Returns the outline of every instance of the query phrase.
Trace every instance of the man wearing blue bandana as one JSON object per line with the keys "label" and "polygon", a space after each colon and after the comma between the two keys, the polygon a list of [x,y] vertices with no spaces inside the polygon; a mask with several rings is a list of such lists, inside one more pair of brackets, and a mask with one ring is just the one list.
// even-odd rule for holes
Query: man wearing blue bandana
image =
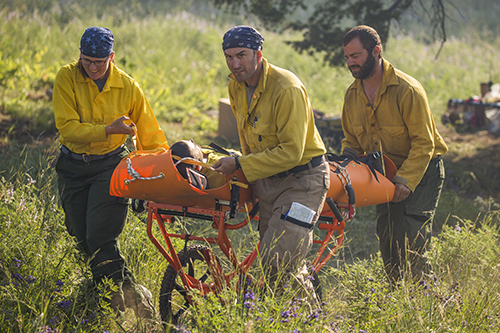
{"label": "man wearing blue bandana", "polygon": [[[259,230],[261,243],[260,252],[264,266],[272,282],[277,282],[281,275],[277,272],[282,269],[287,277],[299,282],[301,287],[297,293],[298,297],[307,296],[310,291],[310,281],[305,277],[309,274],[303,260],[311,248],[313,237],[313,229],[322,209],[329,185],[329,168],[324,157],[326,150],[318,131],[315,126],[312,108],[305,88],[300,80],[290,71],[272,65],[263,57],[261,52],[264,39],[258,31],[249,26],[238,26],[228,30],[224,36],[222,46],[228,67],[231,72],[228,89],[231,106],[237,122],[242,156],[223,158],[214,165],[215,170],[228,176],[241,168],[248,181],[254,184],[253,190],[259,202]],[[309,217],[293,218],[297,215]],[[316,297],[312,291],[311,296]]]}
{"label": "man wearing blue bandana", "polygon": [[80,42],[80,59],[61,68],[56,77],[53,94],[53,105],[56,125],[60,134],[59,139],[61,150],[56,165],[59,192],[65,214],[65,224],[69,232],[77,241],[79,246],[89,258],[94,281],[97,285],[105,278],[110,279],[120,287],[118,292],[112,292],[111,307],[118,311],[124,311],[126,307],[132,308],[138,316],[145,318],[154,318],[154,309],[151,303],[151,293],[144,287],[134,282],[133,274],[127,267],[119,249],[118,238],[124,227],[127,215],[129,199],[109,196],[109,185],[114,168],[129,152],[124,145],[128,135],[136,135],[143,149],[170,148],[143,92],[136,81],[115,66],[113,49],[114,39],[112,32],[108,29],[100,27],[90,27],[84,33]]}

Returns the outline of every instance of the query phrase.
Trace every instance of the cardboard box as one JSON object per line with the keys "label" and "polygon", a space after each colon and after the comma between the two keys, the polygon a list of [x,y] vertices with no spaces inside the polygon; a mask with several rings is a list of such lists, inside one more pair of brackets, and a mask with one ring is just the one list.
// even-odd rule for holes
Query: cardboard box
{"label": "cardboard box", "polygon": [[236,121],[230,105],[230,102],[228,98],[221,98],[219,101],[219,120],[218,135],[222,138],[229,141],[235,142],[239,140]]}

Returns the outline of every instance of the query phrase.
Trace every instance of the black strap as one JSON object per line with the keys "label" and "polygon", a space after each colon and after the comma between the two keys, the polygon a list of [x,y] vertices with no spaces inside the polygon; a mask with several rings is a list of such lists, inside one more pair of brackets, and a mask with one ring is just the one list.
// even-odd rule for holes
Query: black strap
{"label": "black strap", "polygon": [[303,165],[297,166],[289,170],[276,174],[275,176],[281,178],[288,176],[291,173],[298,173],[307,170],[309,167],[314,168],[320,165],[323,161],[323,155],[318,156],[314,157],[309,162]]}
{"label": "black strap", "polygon": [[306,228],[310,229],[314,227],[315,226],[311,223],[308,223],[301,221],[289,216],[282,214],[281,217],[281,219]]}
{"label": "black strap", "polygon": [[234,155],[229,152],[229,151],[224,148],[213,142],[209,144],[209,147],[213,148],[216,151],[220,153],[222,153],[228,155]]}
{"label": "black strap", "polygon": [[187,263],[186,259],[187,255],[187,248],[190,235],[188,234],[186,234],[185,237],[185,242],[183,252],[184,250],[184,254],[180,262],[183,267],[185,267]]}
{"label": "black strap", "polygon": [[[367,165],[377,181],[380,183],[376,171],[377,170],[373,165],[378,162],[379,158],[383,158],[379,152],[371,152],[358,160],[354,160],[350,158],[343,156],[339,156],[331,153],[327,153],[326,156],[328,160],[334,162],[338,163],[342,167],[346,167],[351,161],[356,163],[359,165],[362,163]],[[335,173],[338,173],[337,169]]]}

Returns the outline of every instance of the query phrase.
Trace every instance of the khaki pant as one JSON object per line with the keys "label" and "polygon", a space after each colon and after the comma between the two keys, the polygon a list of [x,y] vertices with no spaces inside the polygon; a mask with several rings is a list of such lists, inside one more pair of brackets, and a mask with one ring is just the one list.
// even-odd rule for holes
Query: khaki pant
{"label": "khaki pant", "polygon": [[[278,273],[279,269],[283,268],[287,272],[295,272],[313,245],[313,228],[318,219],[323,207],[330,181],[328,165],[325,161],[316,167],[297,173],[290,173],[287,177],[280,178],[276,176],[258,180],[256,184],[256,193],[259,200],[259,229],[261,245],[260,250],[264,267],[270,270],[271,276]],[[294,201],[308,207],[316,212],[310,228],[295,224],[283,219]]]}

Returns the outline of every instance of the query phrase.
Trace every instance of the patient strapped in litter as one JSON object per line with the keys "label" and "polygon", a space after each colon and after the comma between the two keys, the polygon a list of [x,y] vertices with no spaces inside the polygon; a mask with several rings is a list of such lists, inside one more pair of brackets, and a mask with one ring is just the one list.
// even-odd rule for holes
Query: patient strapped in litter
{"label": "patient strapped in litter", "polygon": [[203,162],[203,152],[200,146],[196,144],[193,140],[179,140],[170,147],[173,161],[178,171],[192,186],[203,190],[207,189],[208,185],[206,176],[199,172],[202,168],[199,166],[188,163],[193,160]]}

